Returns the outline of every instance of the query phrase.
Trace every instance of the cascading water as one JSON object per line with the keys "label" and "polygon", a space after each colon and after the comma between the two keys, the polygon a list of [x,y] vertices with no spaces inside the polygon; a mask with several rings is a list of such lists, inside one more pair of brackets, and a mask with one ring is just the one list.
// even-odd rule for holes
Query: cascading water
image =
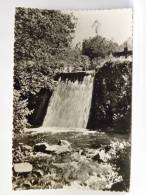
{"label": "cascading water", "polygon": [[64,81],[60,79],[62,78],[59,79],[58,84],[55,91],[50,100],[50,104],[49,104],[45,118],[43,123],[43,127],[58,127],[79,128],[86,128],[87,126],[89,115],[91,104],[93,85],[93,75],[85,75],[82,81],[78,81],[78,80],[74,81],[74,82],[67,79]]}

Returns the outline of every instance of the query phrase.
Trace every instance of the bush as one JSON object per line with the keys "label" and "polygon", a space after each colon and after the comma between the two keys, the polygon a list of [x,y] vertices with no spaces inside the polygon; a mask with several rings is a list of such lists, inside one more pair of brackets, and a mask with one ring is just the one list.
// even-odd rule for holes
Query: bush
{"label": "bush", "polygon": [[24,128],[29,126],[27,119],[27,116],[31,114],[33,112],[28,110],[30,109],[27,108],[28,103],[26,98],[26,100],[23,100],[21,97],[20,91],[14,90],[13,108],[13,115],[14,113],[13,120],[14,132],[15,134],[23,132]]}
{"label": "bush", "polygon": [[125,131],[125,129],[130,129],[131,119],[131,100],[132,78],[132,62],[127,60],[122,61],[118,60],[120,61],[108,61],[100,68],[95,76],[94,85],[93,99],[92,102],[93,102],[91,110],[91,115],[89,121],[88,128],[91,129],[105,128],[109,127],[114,128],[118,127]]}

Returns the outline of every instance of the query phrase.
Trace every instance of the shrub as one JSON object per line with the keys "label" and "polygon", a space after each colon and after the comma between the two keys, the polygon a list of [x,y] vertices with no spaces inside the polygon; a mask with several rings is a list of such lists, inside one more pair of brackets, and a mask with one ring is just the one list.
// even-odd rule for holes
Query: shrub
{"label": "shrub", "polygon": [[27,116],[31,114],[33,112],[28,110],[30,109],[27,108],[28,103],[26,98],[24,101],[21,96],[20,91],[14,90],[13,108],[13,112],[14,116],[13,117],[14,133],[19,133],[23,132],[24,128],[29,126],[27,119]]}
{"label": "shrub", "polygon": [[117,125],[120,130],[125,130],[130,129],[131,119],[131,100],[132,78],[132,62],[128,60],[121,61],[119,60],[117,61],[107,61],[99,70],[95,76],[94,84],[93,101],[91,109],[91,115],[89,121],[88,128],[91,129],[105,128],[109,127],[113,128],[113,126],[116,130]]}

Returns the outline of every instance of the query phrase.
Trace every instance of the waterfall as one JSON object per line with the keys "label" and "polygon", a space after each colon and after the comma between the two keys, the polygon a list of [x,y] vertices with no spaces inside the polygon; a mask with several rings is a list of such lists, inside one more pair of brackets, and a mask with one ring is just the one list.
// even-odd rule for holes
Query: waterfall
{"label": "waterfall", "polygon": [[58,84],[50,100],[50,101],[45,118],[44,117],[43,127],[61,127],[82,128],[86,128],[87,126],[90,111],[92,95],[93,85],[93,75],[85,75],[82,81],[72,81],[67,79],[63,80],[59,79]]}

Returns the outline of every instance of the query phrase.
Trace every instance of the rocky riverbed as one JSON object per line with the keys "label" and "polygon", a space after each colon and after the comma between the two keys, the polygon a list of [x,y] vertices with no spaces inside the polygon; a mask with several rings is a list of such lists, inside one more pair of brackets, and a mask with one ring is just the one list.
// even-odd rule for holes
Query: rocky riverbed
{"label": "rocky riverbed", "polygon": [[13,190],[32,189],[57,189],[61,188],[70,189],[84,189],[103,190],[124,191],[128,191],[129,187],[129,182],[130,150],[130,139],[128,135],[117,134],[83,130],[65,129],[58,130],[44,129],[32,129],[27,131],[22,135],[15,136],[13,140]]}

